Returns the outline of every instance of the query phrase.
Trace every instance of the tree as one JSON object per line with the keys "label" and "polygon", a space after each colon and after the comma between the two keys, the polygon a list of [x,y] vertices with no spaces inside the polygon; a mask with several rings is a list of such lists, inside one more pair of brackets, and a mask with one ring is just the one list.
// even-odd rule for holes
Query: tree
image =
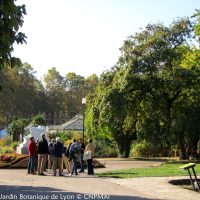
{"label": "tree", "polygon": [[86,78],[86,84],[85,82],[86,86],[84,89],[86,90],[86,93],[88,93],[92,95],[95,91],[98,84],[99,80],[98,76],[95,74],[94,74],[90,75],[90,76]]}
{"label": "tree", "polygon": [[[128,148],[130,148],[131,141],[136,138],[143,140],[145,139],[155,145],[155,141],[159,141],[160,149],[166,146],[170,149],[173,144],[174,138],[178,139],[176,143],[184,159],[185,143],[184,137],[186,134],[186,128],[182,131],[176,132],[172,123],[180,121],[179,119],[183,114],[183,110],[174,109],[178,102],[184,100],[184,104],[192,98],[191,93],[192,88],[198,85],[199,74],[196,66],[189,68],[182,66],[186,65],[185,56],[193,49],[188,45],[188,41],[192,36],[193,26],[188,18],[175,20],[168,28],[161,24],[150,24],[142,31],[131,36],[124,43],[121,49],[121,56],[115,67],[101,77],[97,91],[94,100],[93,107],[94,111],[92,116],[94,125],[97,127],[96,131],[98,132],[98,126],[106,126],[118,144],[121,155],[124,144]],[[128,150],[125,150],[126,156],[128,156]],[[160,150],[157,147],[155,154]],[[196,62],[197,57],[192,61]],[[181,123],[176,123],[179,127]]]}
{"label": "tree", "polygon": [[[100,78],[99,85],[96,92],[95,96],[96,96],[93,100],[92,106],[88,105],[88,111],[90,118],[92,122],[92,126],[88,123],[89,131],[95,132],[95,134],[100,136],[106,139],[111,141],[112,138],[116,141],[121,157],[128,157],[130,150],[130,146],[132,142],[136,137],[135,127],[136,123],[134,117],[134,108],[132,111],[127,109],[130,105],[124,95],[118,88],[113,86],[115,74],[115,71],[110,72],[102,74]],[[86,116],[86,122],[88,122],[88,118]]]}
{"label": "tree", "polygon": [[7,130],[10,135],[11,136],[12,136],[13,141],[19,141],[20,137],[20,133],[21,135],[22,141],[23,143],[24,130],[24,128],[27,124],[28,126],[28,120],[21,118],[13,121],[11,122],[13,123],[10,123],[7,129]]}
{"label": "tree", "polygon": [[194,28],[195,34],[199,41],[200,43],[200,10],[196,10],[196,13],[191,17],[195,17],[196,18],[196,22]]}
{"label": "tree", "polygon": [[[171,134],[172,114],[175,102],[181,97],[183,91],[186,87],[190,87],[194,85],[193,77],[194,79],[194,73],[186,69],[182,68],[181,63],[183,57],[186,53],[182,49],[184,45],[187,46],[187,41],[192,35],[192,26],[189,19],[182,19],[173,22],[169,27],[166,27],[161,24],[148,25],[145,30],[130,37],[129,40],[125,41],[124,45],[121,49],[123,54],[119,60],[119,65],[126,69],[123,82],[121,83],[122,89],[134,97],[136,93],[140,94],[140,98],[143,105],[142,109],[144,109],[148,112],[148,116],[145,120],[149,120],[149,116],[156,116],[151,112],[159,112],[159,124],[157,120],[156,124],[160,126],[157,133],[162,134],[162,140],[170,147]],[[146,109],[148,106],[150,102],[150,109],[147,111]],[[133,97],[133,101],[135,101]],[[151,123],[156,119],[154,119]],[[182,144],[178,146],[182,146]]]}
{"label": "tree", "polygon": [[46,124],[46,120],[44,116],[42,115],[37,115],[33,117],[31,123],[35,126],[41,125],[45,126]]}
{"label": "tree", "polygon": [[[25,5],[19,6],[15,5],[14,0],[0,0],[0,70],[8,66],[12,67],[19,64],[21,60],[12,56],[13,46],[15,42],[18,44],[22,44],[26,42],[26,37],[24,33],[20,32],[19,33],[19,28],[22,27],[24,21],[23,20],[24,15],[26,14]],[[0,84],[0,89],[2,88],[2,84]]]}
{"label": "tree", "polygon": [[50,123],[53,124],[57,123],[55,117],[58,116],[65,111],[65,108],[64,108],[66,100],[65,83],[64,79],[56,69],[54,66],[53,68],[49,69],[47,73],[44,77],[45,87],[46,90],[47,102],[46,101],[47,107],[46,113],[47,115],[50,114],[51,116],[50,120],[51,119]]}
{"label": "tree", "polygon": [[24,118],[31,119],[31,117],[39,113],[43,113],[46,109],[46,98],[42,84],[36,79],[34,71],[30,64],[25,63],[21,66],[12,68],[5,69],[5,68],[0,71],[1,78],[6,84],[3,85],[3,89],[0,93],[0,113],[3,117],[2,122],[6,126],[10,123],[17,118]]}

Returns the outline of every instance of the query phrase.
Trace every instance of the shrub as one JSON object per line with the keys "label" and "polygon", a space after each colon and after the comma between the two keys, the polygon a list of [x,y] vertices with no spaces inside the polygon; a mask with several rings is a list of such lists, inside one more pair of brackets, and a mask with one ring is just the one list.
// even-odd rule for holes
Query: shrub
{"label": "shrub", "polygon": [[3,140],[0,140],[0,147],[4,145],[4,144]]}
{"label": "shrub", "polygon": [[15,150],[19,144],[19,142],[12,142],[11,145],[10,145],[13,150]]}
{"label": "shrub", "polygon": [[31,123],[35,126],[41,125],[44,126],[46,125],[46,121],[44,116],[42,115],[37,115],[32,118],[32,122]]}
{"label": "shrub", "polygon": [[[65,130],[67,131],[58,131],[53,133],[49,133],[49,135],[48,135],[50,140],[53,139],[57,138],[55,137],[60,137],[61,141],[67,145],[72,142],[72,140],[75,138],[78,142],[81,137],[82,139],[82,133],[77,131],[69,130]],[[84,139],[86,142],[87,138],[87,137],[85,137]]]}
{"label": "shrub", "polygon": [[9,146],[4,146],[3,148],[2,146],[0,153],[3,154],[9,153],[13,153],[13,149]]}
{"label": "shrub", "polygon": [[95,147],[96,145],[95,152],[95,157],[118,157],[119,154],[117,146],[114,144],[110,145],[108,144],[104,141],[98,140],[100,141],[94,141]]}
{"label": "shrub", "polygon": [[11,144],[12,142],[11,136],[8,134],[2,139],[2,146],[7,146]]}
{"label": "shrub", "polygon": [[145,157],[152,156],[152,149],[153,149],[152,145],[145,140],[142,141],[138,143],[133,144],[131,149],[130,156],[134,157],[135,156],[140,156]]}

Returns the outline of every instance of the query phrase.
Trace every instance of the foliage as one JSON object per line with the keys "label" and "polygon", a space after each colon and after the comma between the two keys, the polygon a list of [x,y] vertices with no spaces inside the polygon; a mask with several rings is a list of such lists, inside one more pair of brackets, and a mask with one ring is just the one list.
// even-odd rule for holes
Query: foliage
{"label": "foliage", "polygon": [[81,103],[81,99],[87,95],[88,93],[92,93],[98,82],[98,77],[94,74],[88,77],[87,79],[73,72],[68,73],[65,77],[62,77],[58,71],[57,72],[56,68],[48,69],[48,73],[44,77],[46,92],[47,104],[48,112],[46,111],[50,117],[49,123],[54,124],[61,123],[60,121],[56,120],[55,121],[56,116],[60,116],[67,117],[68,120],[78,114],[82,113],[83,109],[83,107]]}
{"label": "foliage", "polygon": [[13,148],[9,146],[5,146],[0,149],[0,153],[4,154],[9,153],[13,153]]}
{"label": "foliage", "polygon": [[95,147],[95,157],[104,158],[109,158],[118,157],[119,153],[117,147],[117,145],[112,141],[106,140],[106,141],[102,139],[98,139],[100,140],[96,140],[94,141]]}
{"label": "foliage", "polygon": [[42,115],[37,115],[33,117],[31,122],[33,125],[34,126],[39,126],[37,125],[45,126],[46,125],[46,121],[44,116]]}
{"label": "foliage", "polygon": [[13,153],[14,149],[19,145],[19,142],[12,142],[12,139],[10,135],[6,135],[1,141],[0,146],[0,153],[4,154],[5,153]]}
{"label": "foliage", "polygon": [[179,149],[179,153],[181,160],[187,158],[186,147],[197,146],[200,136],[200,132],[198,124],[200,123],[199,114],[199,106],[200,78],[199,62],[200,64],[199,48],[195,47],[192,43],[195,33],[198,37],[199,17],[199,12],[197,12],[197,21],[195,25],[189,18],[181,18],[173,22],[167,27],[160,23],[156,24],[149,24],[140,32],[130,36],[124,43],[121,49],[121,55],[115,66],[109,71],[105,72],[101,75],[95,95],[89,97],[89,102],[90,106],[87,111],[86,123],[87,129],[97,135],[102,137],[101,130],[105,130],[106,134],[111,136],[117,144],[121,156],[128,157],[132,142],[137,139],[133,150],[141,155],[157,156],[165,149],[171,150],[175,146]]}
{"label": "foliage", "polygon": [[194,28],[196,36],[198,37],[199,43],[200,41],[200,10],[196,10],[196,13],[192,16],[195,17],[197,21]]}
{"label": "foliage", "polygon": [[13,150],[17,149],[15,148],[21,143],[17,142],[12,142],[11,145],[10,145]]}
{"label": "foliage", "polygon": [[7,134],[2,140],[2,146],[10,146],[11,142],[12,144],[12,140],[10,136],[10,135]]}
{"label": "foliage", "polygon": [[34,75],[33,69],[30,65],[25,63],[20,68],[20,66],[10,69],[11,68],[1,70],[0,72],[2,80],[6,83],[3,88],[3,89],[0,93],[0,111],[2,118],[2,124],[5,124],[7,126],[14,120],[21,118],[29,119],[37,113],[44,111],[45,106],[43,105],[45,102],[44,98],[42,103],[41,99],[42,95],[41,94],[42,87],[37,80]]}
{"label": "foliage", "polygon": [[[55,67],[48,70],[44,77],[44,82],[37,80],[33,68],[25,62],[22,66],[18,64],[14,69],[4,68],[0,70],[0,74],[1,78],[6,84],[0,94],[0,123],[9,127],[9,133],[13,136],[18,137],[23,123],[18,123],[17,119],[23,118],[30,119],[39,113],[43,113],[48,124],[60,124],[65,122],[77,114],[84,113],[85,117],[86,137],[91,137],[96,141],[98,150],[102,155],[113,154],[117,147],[115,155],[119,153],[123,157],[128,157],[133,143],[137,146],[133,147],[140,154],[144,155],[146,150],[150,156],[157,156],[162,149],[172,150],[175,146],[179,151],[180,158],[184,159],[188,157],[189,148],[191,153],[197,151],[197,145],[200,139],[200,130],[199,126],[200,122],[200,99],[199,95],[200,91],[200,51],[196,44],[199,40],[199,13],[198,9],[192,18],[181,18],[172,22],[168,27],[160,23],[154,24],[149,24],[139,32],[128,37],[121,48],[121,55],[118,61],[110,70],[103,72],[99,78],[94,74],[86,78],[75,73],[71,72],[62,77]],[[64,141],[74,137],[79,137],[81,133],[55,133]],[[83,106],[80,99],[87,96],[87,104]]]}
{"label": "foliage", "polygon": [[12,67],[21,61],[18,58],[12,57],[11,52],[12,54],[14,42],[15,43],[20,44],[26,43],[25,42],[26,37],[24,33],[20,32],[19,31],[20,27],[22,27],[24,21],[23,20],[24,15],[26,14],[25,5],[19,6],[15,5],[14,0],[7,0],[5,1],[1,0],[0,3],[0,48],[1,46],[0,55],[0,70],[8,65]]}
{"label": "foliage", "polygon": [[0,139],[0,147],[3,146],[4,143],[2,139]]}
{"label": "foliage", "polygon": [[106,139],[110,139],[115,140],[118,146],[120,153],[121,157],[127,157],[129,153],[130,145],[133,139],[136,137],[134,128],[135,122],[133,118],[135,113],[134,111],[130,112],[127,108],[130,106],[128,102],[125,97],[125,94],[120,91],[117,87],[111,87],[115,71],[112,72],[104,73],[100,79],[95,98],[92,102],[93,104],[91,108],[87,111],[89,114],[91,122],[87,123],[88,119],[86,116],[86,124],[90,127],[94,127],[89,129],[89,131],[93,131],[98,135]]}
{"label": "foliage", "polygon": [[[56,137],[60,137],[61,141],[67,145],[69,145],[69,143],[71,143],[73,139],[76,139],[77,141],[81,140],[79,139],[82,138],[82,133],[81,133],[77,131],[69,130],[65,130],[67,131],[58,131],[54,133],[53,131],[53,133],[49,133],[49,137],[51,141],[51,139],[56,139]],[[87,140],[87,138],[84,139]]]}
{"label": "foliage", "polygon": [[153,146],[145,140],[141,141],[140,143],[136,143],[132,145],[131,154],[131,156],[136,157],[134,156],[138,157],[136,156],[144,157],[148,157],[152,155]]}
{"label": "foliage", "polygon": [[2,80],[6,83],[0,93],[0,126],[7,126],[14,120],[19,118],[23,118],[30,119],[34,116],[42,113],[45,117],[47,124],[60,124],[64,123],[76,115],[82,113],[83,109],[81,102],[81,98],[86,96],[88,93],[92,93],[98,81],[98,77],[95,75],[90,76],[86,78],[83,77],[74,73],[68,73],[72,75],[66,75],[66,77],[60,75],[56,68],[49,69],[49,71],[44,75],[45,80],[43,81],[38,80],[35,76],[35,72],[31,65],[27,63],[22,64],[24,65],[19,65],[14,68],[7,68],[0,71],[0,75]]}
{"label": "foliage", "polygon": [[13,141],[19,141],[20,135],[21,134],[22,134],[21,136],[23,139],[24,131],[24,127],[28,124],[28,120],[21,118],[22,119],[18,119],[11,122],[7,128],[7,130],[10,135],[11,136],[12,136]]}

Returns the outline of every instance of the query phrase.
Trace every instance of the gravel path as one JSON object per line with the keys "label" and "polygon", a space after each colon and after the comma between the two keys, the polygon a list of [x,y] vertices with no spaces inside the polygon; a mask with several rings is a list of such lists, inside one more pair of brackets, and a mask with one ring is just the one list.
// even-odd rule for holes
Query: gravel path
{"label": "gravel path", "polygon": [[146,195],[153,199],[164,200],[164,199],[169,200],[200,200],[200,193],[185,189],[179,186],[176,186],[169,183],[170,180],[176,180],[185,178],[189,178],[187,177],[150,177],[146,178],[141,178],[121,179],[109,179],[109,181],[113,182],[125,187],[133,189]]}

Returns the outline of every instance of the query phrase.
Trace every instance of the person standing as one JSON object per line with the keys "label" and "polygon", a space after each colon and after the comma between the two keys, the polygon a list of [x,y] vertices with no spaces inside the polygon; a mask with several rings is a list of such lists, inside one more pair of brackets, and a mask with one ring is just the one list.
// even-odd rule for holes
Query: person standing
{"label": "person standing", "polygon": [[77,139],[73,139],[73,143],[70,148],[70,153],[72,157],[73,165],[73,167],[71,173],[72,174],[75,172],[76,177],[78,175],[77,170],[77,160],[80,154],[80,144],[75,140]]}
{"label": "person standing", "polygon": [[80,160],[81,168],[79,172],[81,173],[84,172],[84,158],[85,144],[84,145],[83,140],[81,137],[80,142]]}
{"label": "person standing", "polygon": [[54,155],[54,147],[53,146],[55,141],[56,140],[52,139],[48,146],[49,150],[48,161],[48,169],[51,170],[53,169]]}
{"label": "person standing", "polygon": [[72,143],[70,143],[67,149],[66,156],[67,156],[68,164],[68,172],[69,176],[71,176],[72,170],[72,155],[70,154],[70,150]]}
{"label": "person standing", "polygon": [[45,137],[45,135],[43,132],[41,135],[41,139],[39,140],[38,147],[38,175],[45,175],[44,173],[45,167],[46,169],[47,156],[49,152],[48,149],[48,143]]}
{"label": "person standing", "polygon": [[[35,171],[39,170],[38,169],[38,153],[37,151],[36,158],[35,167]],[[36,146],[38,150],[38,148],[39,140],[41,139],[37,138],[36,141]]]}
{"label": "person standing", "polygon": [[36,158],[37,152],[37,148],[34,137],[30,137],[30,140],[28,146],[29,157],[28,168],[28,174],[35,174]]}
{"label": "person standing", "polygon": [[61,142],[59,137],[56,138],[56,143],[54,143],[54,165],[53,163],[54,176],[56,176],[56,170],[59,169],[59,176],[63,176],[62,171],[62,161],[63,147],[63,143]]}
{"label": "person standing", "polygon": [[64,144],[63,148],[62,161],[62,166],[61,164],[62,168],[62,171],[64,171],[64,164],[67,171],[68,170],[68,166],[67,155],[66,156],[67,152],[67,148]]}
{"label": "person standing", "polygon": [[89,143],[86,147],[85,153],[86,153],[87,162],[88,168],[88,175],[94,175],[93,164],[92,164],[94,156],[94,151],[95,147],[92,143],[92,139],[89,139],[88,142]]}

